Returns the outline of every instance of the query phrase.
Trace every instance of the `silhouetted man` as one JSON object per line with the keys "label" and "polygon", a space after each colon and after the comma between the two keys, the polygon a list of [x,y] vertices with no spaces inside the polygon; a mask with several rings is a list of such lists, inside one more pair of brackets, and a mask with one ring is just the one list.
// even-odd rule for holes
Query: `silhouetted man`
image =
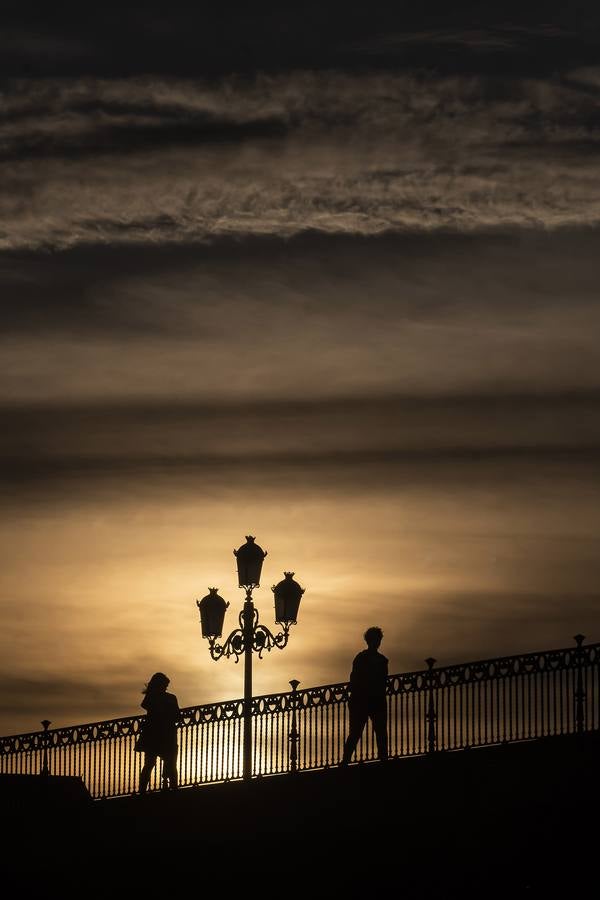
{"label": "silhouetted man", "polygon": [[350,722],[350,730],[345,743],[341,765],[347,766],[356,748],[368,719],[372,721],[376,737],[379,760],[387,760],[387,713],[386,690],[388,671],[388,659],[378,651],[384,633],[377,627],[370,627],[363,635],[369,649],[361,651],[354,659],[350,680],[350,698],[349,702]]}

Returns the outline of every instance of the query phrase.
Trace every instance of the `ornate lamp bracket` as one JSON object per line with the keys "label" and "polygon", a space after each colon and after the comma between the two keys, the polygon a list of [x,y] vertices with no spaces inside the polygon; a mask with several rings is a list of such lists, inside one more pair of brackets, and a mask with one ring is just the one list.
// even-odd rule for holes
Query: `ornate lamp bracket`
{"label": "ornate lamp bracket", "polygon": [[244,632],[243,611],[238,616],[239,628],[232,631],[226,639],[223,644],[219,644],[216,637],[209,637],[209,649],[212,659],[216,661],[223,657],[228,658],[234,655],[236,664],[239,662],[239,658],[243,655],[245,650]]}
{"label": "ornate lamp bracket", "polygon": [[[251,648],[261,658],[264,651],[270,652],[273,648],[284,649],[288,643],[290,630],[290,623],[283,623],[283,631],[273,634],[267,626],[259,623],[258,611],[254,608],[251,637]],[[246,645],[243,618],[243,611],[239,617],[240,627],[229,634],[223,644],[218,643],[215,637],[209,638],[209,649],[212,659],[216,661],[222,657],[228,658],[234,655],[236,664],[245,651]]]}
{"label": "ornate lamp bracket", "polygon": [[262,654],[265,649],[269,653],[273,648],[284,649],[288,643],[290,630],[290,623],[283,623],[283,631],[274,634],[265,626],[261,624],[257,624],[254,628],[253,633],[253,650],[258,653],[259,658],[262,658]]}

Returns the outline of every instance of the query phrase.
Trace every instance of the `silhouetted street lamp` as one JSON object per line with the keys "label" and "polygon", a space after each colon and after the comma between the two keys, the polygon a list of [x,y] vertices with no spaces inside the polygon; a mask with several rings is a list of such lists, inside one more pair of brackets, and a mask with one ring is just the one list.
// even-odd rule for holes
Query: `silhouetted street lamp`
{"label": "silhouetted street lamp", "polygon": [[293,578],[294,572],[284,572],[284,579],[272,588],[275,604],[275,621],[284,628],[275,635],[265,626],[259,623],[259,614],[253,603],[252,590],[259,586],[262,567],[266,552],[256,544],[254,536],[246,536],[246,543],[232,553],[236,556],[239,588],[245,588],[246,596],[243,608],[239,615],[239,628],[233,630],[222,644],[216,643],[222,633],[225,613],[229,605],[218,593],[218,588],[209,588],[209,594],[197,601],[201,623],[202,637],[208,639],[211,657],[215,660],[234,655],[236,663],[244,655],[244,727],[243,750],[243,777],[249,780],[252,776],[252,653],[257,652],[260,658],[264,650],[270,651],[274,648],[284,649],[288,642],[291,625],[296,624],[299,606],[304,590]]}

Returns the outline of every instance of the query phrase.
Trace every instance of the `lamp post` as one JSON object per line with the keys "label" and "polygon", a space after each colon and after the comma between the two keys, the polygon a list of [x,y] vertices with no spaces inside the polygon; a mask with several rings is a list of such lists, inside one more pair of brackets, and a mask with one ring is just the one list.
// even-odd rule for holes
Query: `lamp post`
{"label": "lamp post", "polygon": [[294,572],[284,572],[284,579],[272,588],[275,604],[275,622],[283,627],[276,635],[259,621],[259,615],[253,601],[252,590],[260,586],[262,565],[267,553],[256,544],[254,536],[246,536],[246,543],[233,552],[236,557],[239,587],[246,591],[243,608],[239,615],[239,627],[230,633],[221,645],[217,640],[222,634],[225,613],[229,605],[218,593],[218,588],[209,588],[208,595],[196,601],[200,615],[202,637],[208,639],[210,655],[215,661],[224,656],[228,658],[233,655],[237,664],[242,654],[244,658],[243,755],[243,777],[247,780],[252,778],[252,663],[253,651],[261,658],[264,650],[270,652],[272,648],[284,649],[288,642],[291,625],[296,624],[299,606],[304,590],[293,578]]}

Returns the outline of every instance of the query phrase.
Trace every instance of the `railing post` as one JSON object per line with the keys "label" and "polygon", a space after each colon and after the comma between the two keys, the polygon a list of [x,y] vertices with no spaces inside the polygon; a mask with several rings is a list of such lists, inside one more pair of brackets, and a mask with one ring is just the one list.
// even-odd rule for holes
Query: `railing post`
{"label": "railing post", "polygon": [[43,747],[42,762],[41,775],[45,776],[49,776],[50,773],[48,759],[48,748],[49,738],[48,731],[51,721],[49,720],[42,720],[41,723],[44,729],[43,739]]}
{"label": "railing post", "polygon": [[574,635],[577,646],[576,652],[577,660],[577,674],[575,698],[575,715],[576,731],[580,736],[585,730],[585,707],[586,693],[583,681],[583,668],[582,664],[583,656],[582,646],[585,636],[581,634]]}
{"label": "railing post", "polygon": [[426,717],[427,727],[427,750],[430,755],[436,751],[436,713],[434,700],[433,667],[436,663],[436,659],[430,657],[425,660],[429,670],[428,675],[428,704]]}
{"label": "railing post", "polygon": [[292,688],[292,696],[291,700],[292,708],[291,727],[289,735],[290,747],[289,757],[290,773],[297,773],[297,767],[299,733],[297,727],[297,689],[300,682],[293,678],[289,683]]}

